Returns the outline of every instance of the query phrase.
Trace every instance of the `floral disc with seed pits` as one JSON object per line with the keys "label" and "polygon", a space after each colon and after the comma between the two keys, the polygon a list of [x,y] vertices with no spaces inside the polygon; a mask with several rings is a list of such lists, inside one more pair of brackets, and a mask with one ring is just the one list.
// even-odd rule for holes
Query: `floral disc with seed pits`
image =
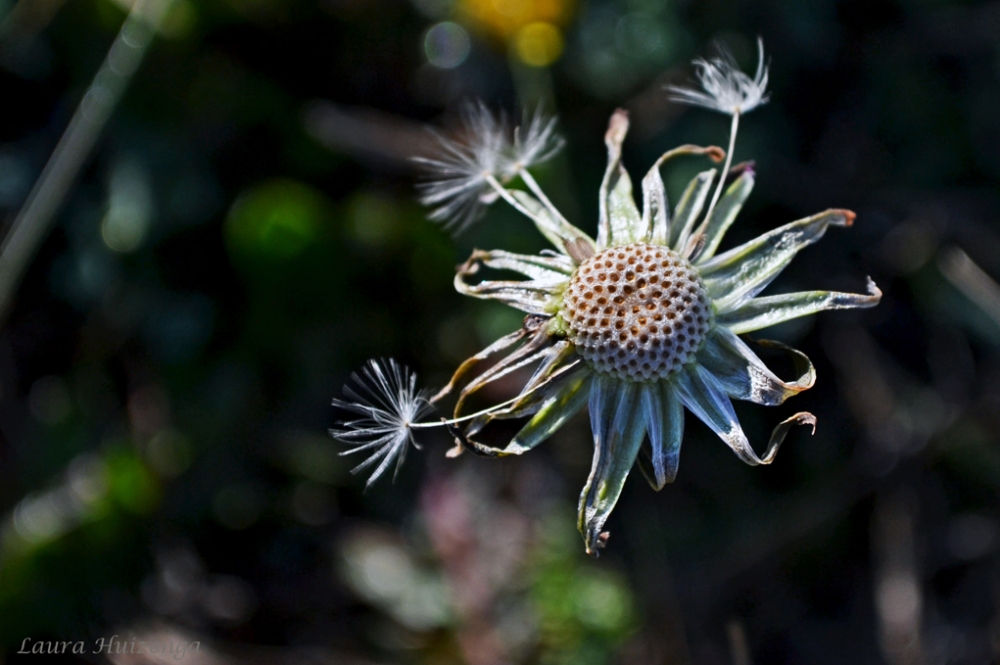
{"label": "floral disc with seed pits", "polygon": [[679,255],[667,247],[639,243],[606,249],[584,261],[573,276],[565,294],[562,311],[578,353],[595,369],[624,380],[639,381],[666,377],[688,362],[700,346],[710,328],[711,310],[705,289],[695,268]]}

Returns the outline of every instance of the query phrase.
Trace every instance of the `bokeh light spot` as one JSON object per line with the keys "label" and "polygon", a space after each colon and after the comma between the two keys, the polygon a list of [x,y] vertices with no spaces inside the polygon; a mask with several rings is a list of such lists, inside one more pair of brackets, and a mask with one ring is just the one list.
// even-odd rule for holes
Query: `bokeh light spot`
{"label": "bokeh light spot", "polygon": [[230,575],[215,575],[210,579],[204,592],[204,604],[209,615],[226,623],[234,625],[241,623],[251,616],[256,608],[257,604],[256,594],[252,586],[241,578]]}
{"label": "bokeh light spot", "polygon": [[411,629],[424,630],[449,624],[451,611],[443,581],[435,571],[419,567],[409,552],[390,536],[381,531],[365,530],[347,536],[342,547],[344,580],[361,596],[382,607],[401,623]]}
{"label": "bokeh light spot", "polygon": [[560,30],[552,24],[545,22],[535,22],[524,27],[517,33],[514,44],[518,57],[526,64],[536,67],[545,67],[550,65],[558,59],[563,51],[564,43]]}
{"label": "bokeh light spot", "polygon": [[656,18],[643,12],[632,12],[621,18],[618,23],[615,30],[615,39],[618,49],[627,55],[642,58],[651,57],[664,48],[666,40],[661,27]]}
{"label": "bokeh light spot", "polygon": [[424,41],[424,48],[427,59],[432,65],[444,69],[450,69],[460,66],[466,59],[470,51],[471,45],[469,36],[465,29],[456,23],[445,21],[435,25],[427,31]]}
{"label": "bokeh light spot", "polygon": [[329,439],[310,434],[302,434],[287,444],[288,465],[291,472],[318,483],[333,483],[342,479],[345,474],[344,463]]}
{"label": "bokeh light spot", "polygon": [[125,509],[136,514],[147,514],[156,507],[160,498],[160,486],[156,478],[148,469],[143,462],[130,451],[122,451],[109,456],[107,460],[107,475],[110,492],[114,499]]}
{"label": "bokeh light spot", "polygon": [[85,507],[92,507],[104,498],[107,491],[107,479],[106,466],[100,457],[92,453],[87,453],[79,456],[71,462],[67,469],[67,487],[81,509]]}
{"label": "bokeh light spot", "polygon": [[515,39],[522,28],[538,21],[558,26],[564,26],[568,24],[576,6],[575,0],[457,0],[457,14],[477,29],[507,41]]}
{"label": "bokeh light spot", "polygon": [[401,216],[399,206],[385,195],[374,192],[367,191],[359,193],[353,197],[348,206],[348,214],[352,236],[362,244],[372,247],[387,245],[398,239],[402,232],[406,221]]}
{"label": "bokeh light spot", "polygon": [[177,476],[187,469],[191,462],[193,455],[191,443],[188,438],[178,431],[171,429],[165,429],[156,433],[149,441],[146,448],[146,458],[152,469],[159,475],[166,478],[172,478]]}
{"label": "bokeh light spot", "polygon": [[906,628],[918,620],[921,611],[922,597],[920,589],[912,575],[901,573],[896,573],[881,581],[878,587],[876,601],[880,614],[887,623],[896,628]]}
{"label": "bokeh light spot", "polygon": [[322,194],[303,184],[291,180],[281,179],[266,182],[258,185],[240,195],[229,211],[226,222],[226,236],[231,249],[240,254],[280,261],[294,259],[316,240],[326,214],[326,201]]}
{"label": "bokeh light spot", "polygon": [[620,630],[629,622],[630,606],[627,588],[624,582],[610,575],[596,574],[595,570],[593,574],[579,577],[574,591],[575,607],[578,619],[583,623],[597,630],[614,631]]}
{"label": "bokeh light spot", "polygon": [[127,253],[136,250],[145,238],[151,226],[153,209],[153,196],[148,174],[140,164],[132,161],[126,161],[117,165],[112,172],[109,184],[108,209],[101,223],[101,236],[107,247],[116,252]]}
{"label": "bokeh light spot", "polygon": [[189,36],[197,23],[197,13],[194,4],[188,1],[180,1],[174,0],[163,19],[160,26],[160,32],[166,37],[173,39],[182,39]]}
{"label": "bokeh light spot", "polygon": [[503,16],[513,20],[523,20],[532,15],[534,8],[534,2],[531,0],[491,0],[493,5],[498,13]]}
{"label": "bokeh light spot", "polygon": [[57,493],[50,493],[41,495],[30,495],[20,502],[14,511],[13,522],[15,529],[20,536],[30,543],[42,543],[54,538],[64,531],[68,515],[66,508]]}

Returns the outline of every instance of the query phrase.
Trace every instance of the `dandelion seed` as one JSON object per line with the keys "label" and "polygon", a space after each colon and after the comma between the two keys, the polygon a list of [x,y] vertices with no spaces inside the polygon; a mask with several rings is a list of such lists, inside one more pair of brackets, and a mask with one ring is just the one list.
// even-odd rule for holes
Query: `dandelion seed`
{"label": "dandelion seed", "polygon": [[720,174],[718,183],[708,208],[706,219],[710,218],[721,195],[732,160],[741,115],[767,102],[768,68],[765,64],[763,41],[758,37],[758,66],[754,79],[739,70],[731,53],[720,46],[720,56],[709,61],[700,59],[693,61],[697,70],[697,75],[704,91],[675,86],[668,86],[674,101],[699,106],[731,115],[730,135],[725,164]]}
{"label": "dandelion seed", "polygon": [[458,231],[462,230],[478,219],[486,206],[493,203],[503,193],[498,190],[499,183],[505,183],[530,168],[551,158],[562,148],[563,140],[555,131],[555,120],[537,112],[526,122],[527,128],[522,134],[521,127],[513,132],[512,140],[504,116],[496,116],[480,102],[464,107],[462,114],[462,132],[459,140],[437,135],[441,153],[433,157],[419,157],[415,160],[426,168],[428,180],[420,185],[420,202],[431,208],[430,218]]}
{"label": "dandelion seed", "polygon": [[385,361],[370,360],[360,374],[351,374],[357,388],[345,386],[344,391],[351,401],[333,399],[333,405],[363,417],[341,423],[329,431],[332,435],[353,447],[340,454],[347,455],[365,451],[372,451],[369,457],[351,471],[356,474],[378,463],[365,485],[370,487],[395,461],[397,474],[402,465],[409,445],[419,448],[411,427],[432,409],[425,393],[416,389],[416,375],[392,359]]}
{"label": "dandelion seed", "polygon": [[703,90],[697,90],[673,85],[667,87],[674,101],[699,106],[731,115],[737,113],[747,113],[768,101],[767,88],[767,66],[764,62],[764,40],[757,38],[757,72],[752,79],[740,71],[731,53],[723,48],[719,48],[719,57],[708,60],[697,59],[692,63],[698,68],[697,75]]}
{"label": "dandelion seed", "polygon": [[721,47],[719,57],[708,60],[698,59],[692,62],[697,69],[697,76],[703,89],[701,91],[680,86],[668,86],[674,101],[699,106],[731,115],[739,113],[746,113],[767,102],[768,67],[765,63],[763,43],[762,39],[758,39],[758,64],[756,73],[753,79],[739,70],[731,53]]}
{"label": "dandelion seed", "polygon": [[508,167],[508,176],[512,177],[523,170],[547,161],[556,155],[564,146],[564,140],[555,130],[557,122],[555,117],[546,117],[539,109],[531,117],[526,119],[527,130],[522,132],[523,126],[516,129]]}

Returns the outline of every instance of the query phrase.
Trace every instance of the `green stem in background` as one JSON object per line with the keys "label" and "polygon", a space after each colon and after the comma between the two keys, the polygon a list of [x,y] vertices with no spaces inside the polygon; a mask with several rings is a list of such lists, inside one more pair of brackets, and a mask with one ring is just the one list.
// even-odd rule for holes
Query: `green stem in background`
{"label": "green stem in background", "polygon": [[516,45],[511,40],[507,51],[509,66],[517,98],[523,108],[536,108],[540,106],[546,109],[555,109],[554,87],[549,67],[540,67],[528,65],[522,61],[518,55]]}
{"label": "green stem in background", "polygon": [[[518,57],[516,46],[511,42],[507,48],[508,63],[517,99],[522,109],[535,110],[541,109],[553,115],[558,115],[552,75],[550,67],[537,67],[526,64]],[[559,219],[576,218],[580,216],[576,197],[572,194],[575,190],[568,160],[564,149],[546,164],[546,169],[549,173],[546,179],[547,185],[555,194],[566,214],[559,212],[549,203],[543,202]],[[526,178],[525,183],[531,187]]]}
{"label": "green stem in background", "polygon": [[5,316],[11,301],[29,264],[49,232],[58,212],[81,169],[90,155],[102,131],[143,59],[172,0],[136,0],[124,22],[103,63],[76,109],[66,129],[0,246],[0,321]]}

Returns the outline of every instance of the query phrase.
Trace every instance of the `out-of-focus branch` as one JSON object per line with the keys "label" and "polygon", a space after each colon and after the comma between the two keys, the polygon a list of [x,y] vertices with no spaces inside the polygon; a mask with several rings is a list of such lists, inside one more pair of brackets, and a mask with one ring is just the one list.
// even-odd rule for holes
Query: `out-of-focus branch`
{"label": "out-of-focus branch", "polygon": [[320,143],[332,151],[348,154],[362,161],[398,170],[416,171],[418,166],[412,157],[433,155],[440,149],[432,133],[421,123],[373,109],[360,107],[347,108],[325,101],[316,101],[306,107],[302,116],[303,125],[308,133]]}
{"label": "out-of-focus branch", "polygon": [[881,646],[887,661],[893,665],[921,665],[924,661],[921,642],[923,594],[918,576],[914,537],[916,513],[914,497],[904,492],[880,498],[872,524],[872,541],[876,563],[875,578],[875,605],[878,617]]}
{"label": "out-of-focus branch", "polygon": [[677,69],[672,69],[663,73],[622,105],[630,111],[630,130],[635,137],[648,140],[654,137],[672,124],[690,108],[672,101],[665,91],[666,86],[681,79],[681,72]]}
{"label": "out-of-focus branch", "polygon": [[1000,326],[1000,285],[984,271],[960,248],[954,247],[942,251],[938,259],[939,268],[947,280],[975,304],[995,322]]}
{"label": "out-of-focus branch", "polygon": [[0,246],[0,319],[6,315],[11,300],[31,260],[50,231],[54,218],[117,104],[142,60],[162,19],[172,0],[136,0],[124,22],[103,63],[76,110],[59,142]]}
{"label": "out-of-focus branch", "polygon": [[752,665],[749,646],[744,627],[741,621],[734,619],[727,624],[727,635],[729,642],[733,665]]}

